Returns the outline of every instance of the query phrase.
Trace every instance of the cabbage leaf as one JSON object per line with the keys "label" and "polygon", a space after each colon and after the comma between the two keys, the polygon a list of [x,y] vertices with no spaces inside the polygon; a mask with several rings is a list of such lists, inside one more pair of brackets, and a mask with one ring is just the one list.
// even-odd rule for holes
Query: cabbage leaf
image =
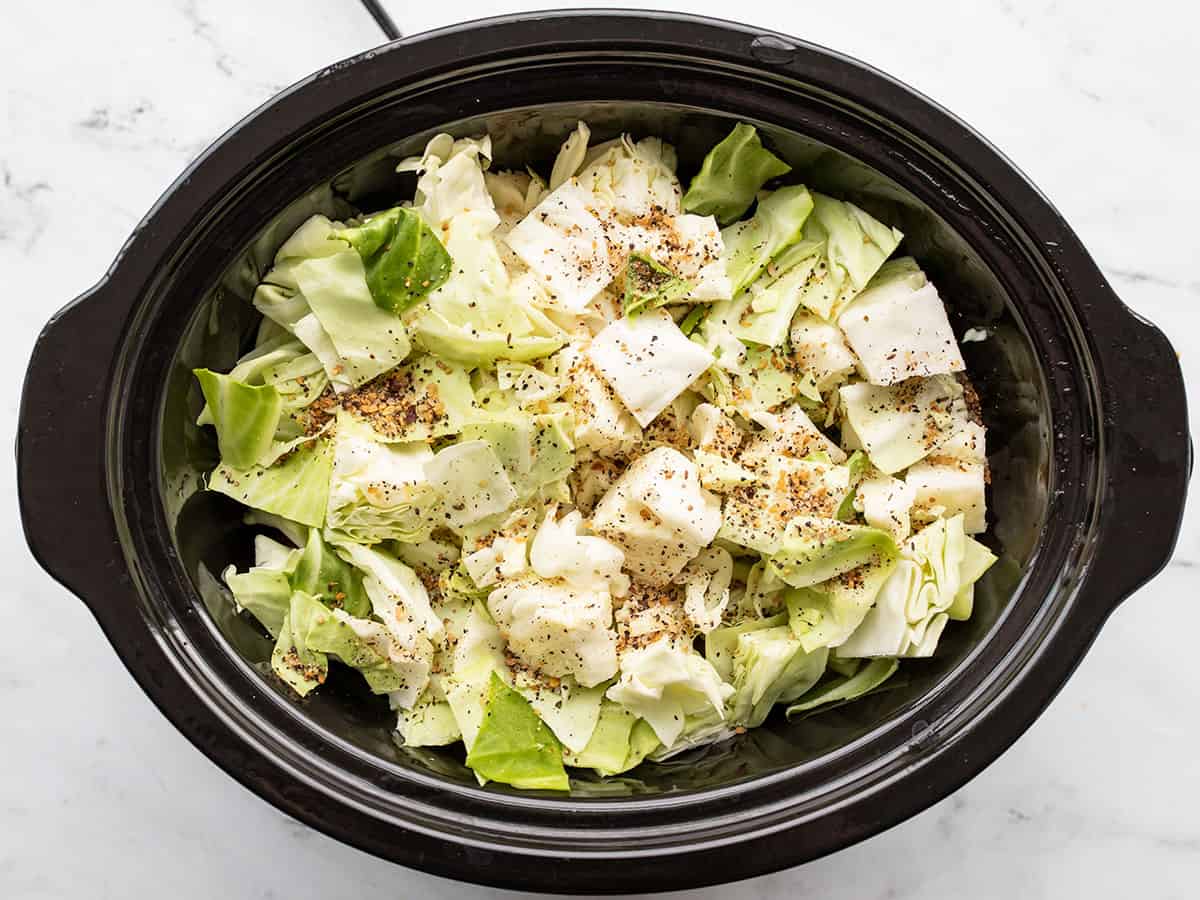
{"label": "cabbage leaf", "polygon": [[771,179],[788,173],[792,168],[763,147],[756,128],[739,122],[729,135],[709,151],[704,160],[700,171],[693,179],[683,199],[684,210],[704,215],[714,215],[722,226],[737,220],[748,209],[762,185]]}
{"label": "cabbage leaf", "polygon": [[429,226],[413,208],[395,207],[367,217],[361,225],[334,231],[332,236],[347,242],[362,258],[367,286],[376,304],[390,313],[403,312],[444,283],[450,274],[452,263],[451,257]]}
{"label": "cabbage leaf", "polygon": [[493,672],[489,684],[482,720],[465,762],[483,782],[494,781],[525,789],[569,791],[569,783],[563,764],[561,744],[547,726],[541,721],[525,698]]}
{"label": "cabbage leaf", "polygon": [[263,462],[269,462],[283,407],[282,400],[277,390],[269,385],[253,386],[207,369],[195,369],[194,373],[200,384],[206,403],[205,411],[217,430],[218,444],[222,461],[231,467],[245,469]]}
{"label": "cabbage leaf", "polygon": [[722,234],[725,250],[726,270],[731,283],[732,294],[736,296],[762,273],[773,259],[800,240],[805,223],[813,209],[813,197],[804,186],[791,186],[776,190],[760,200],[754,217],[723,229]]}
{"label": "cabbage leaf", "polygon": [[318,439],[291,451],[286,457],[269,467],[256,466],[237,468],[221,463],[208,479],[208,489],[225,494],[246,505],[311,527],[321,527],[325,521],[332,464],[332,442]]}

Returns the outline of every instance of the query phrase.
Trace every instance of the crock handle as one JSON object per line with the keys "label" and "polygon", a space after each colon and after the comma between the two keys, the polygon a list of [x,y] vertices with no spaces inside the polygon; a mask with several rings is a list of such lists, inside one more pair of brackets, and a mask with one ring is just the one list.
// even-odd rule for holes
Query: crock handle
{"label": "crock handle", "polygon": [[1184,382],[1178,355],[1162,331],[1129,309],[1126,332],[1098,347],[1104,398],[1103,429],[1107,473],[1102,500],[1099,539],[1090,582],[1108,586],[1114,607],[1162,570],[1170,560],[1179,534],[1193,459]]}
{"label": "crock handle", "polygon": [[104,296],[108,281],[99,284],[53,316],[39,335],[27,370],[22,393],[16,448],[20,513],[27,541],[35,558],[51,576],[84,599],[102,586],[117,587],[128,578],[108,500],[105,471],[106,416],[111,368],[126,320]]}

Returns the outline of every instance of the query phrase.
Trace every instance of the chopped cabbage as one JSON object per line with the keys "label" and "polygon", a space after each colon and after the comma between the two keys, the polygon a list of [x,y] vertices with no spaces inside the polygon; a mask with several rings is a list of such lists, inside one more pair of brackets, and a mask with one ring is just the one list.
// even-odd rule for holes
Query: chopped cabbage
{"label": "chopped cabbage", "polygon": [[194,373],[200,383],[206,405],[202,418],[216,426],[219,449],[222,461],[232,467],[245,469],[258,464],[269,464],[275,460],[272,451],[276,444],[275,438],[283,407],[282,399],[275,387],[269,385],[251,386],[226,375],[217,374],[207,369],[195,369]]}
{"label": "chopped cabbage", "polygon": [[619,680],[606,691],[606,697],[647,721],[662,744],[669,749],[683,733],[686,718],[713,715],[724,720],[725,701],[734,693],[733,687],[723,681],[711,664],[689,647],[661,638],[646,646],[628,650],[621,658]]}
{"label": "chopped cabbage", "polygon": [[408,356],[410,344],[404,325],[394,314],[376,305],[368,287],[362,258],[355,251],[346,249],[333,254],[306,259],[295,264],[292,270],[298,289],[311,309],[314,320],[296,322],[295,333],[320,358],[335,389],[344,391],[362,384],[389,370]]}
{"label": "chopped cabbage", "polygon": [[807,653],[786,623],[775,627],[748,629],[739,634],[733,651],[732,668],[734,694],[730,702],[730,714],[732,719],[747,727],[756,727],[762,723],[776,703],[793,700],[801,696],[817,683],[824,672],[829,651],[824,646]]}
{"label": "chopped cabbage", "polygon": [[804,186],[783,187],[760,199],[754,218],[731,225],[722,232],[725,250],[726,269],[731,285],[731,296],[736,296],[759,276],[775,258],[800,240],[805,223],[813,209],[813,197]]}
{"label": "chopped cabbage", "polygon": [[915,486],[903,480],[880,474],[864,480],[857,485],[854,502],[855,508],[862,513],[869,526],[888,532],[896,542],[903,541],[911,532],[910,510],[916,499]]}
{"label": "chopped cabbage", "polygon": [[774,548],[766,558],[774,574],[792,587],[801,588],[813,586],[848,573],[862,566],[894,562],[896,544],[887,533],[875,528],[844,523],[836,519],[802,515],[790,520]]}
{"label": "chopped cabbage", "polygon": [[754,420],[763,426],[762,430],[749,438],[739,456],[739,462],[749,466],[758,466],[778,457],[804,458],[824,455],[834,463],[844,463],[847,458],[846,453],[819,430],[800,406],[795,404],[784,407],[777,415],[758,414]]}
{"label": "chopped cabbage", "polygon": [[786,714],[788,719],[792,719],[820,708],[847,702],[875,690],[892,676],[898,670],[898,662],[894,659],[877,659],[870,662],[851,676],[832,679],[818,686],[801,698],[799,702],[787,707]]}
{"label": "chopped cabbage", "polygon": [[903,236],[856,206],[793,184],[762,190],[790,168],[763,148],[754,128],[741,124],[709,154],[684,196],[672,147],[657,138],[619,138],[594,146],[582,121],[563,143],[546,181],[532,170],[493,170],[491,138],[438,135],[397,170],[416,173],[416,191],[380,211],[336,221],[313,215],[284,242],[252,300],[264,318],[230,372],[196,371],[205,402],[197,424],[215,426],[221,460],[208,485],[250,506],[243,520],[258,527],[251,568],[222,572],[237,612],[249,611],[273,637],[272,671],[301,696],[318,688],[337,664],[356,668],[396,715],[396,740],[408,748],[462,744],[478,779],[529,789],[570,790],[566,766],[590,768],[604,778],[705,747],[761,725],[778,705],[795,719],[876,690],[905,658],[934,655],[947,624],[972,615],[976,584],[997,557],[970,535],[986,528],[987,434],[941,299],[913,259],[886,260]]}
{"label": "chopped cabbage", "polygon": [[753,202],[758,191],[770,179],[787,174],[792,168],[763,147],[755,128],[739,122],[727,137],[706,154],[700,171],[693,179],[683,199],[683,206],[686,210],[704,215],[714,215],[722,225],[729,225],[743,215]]}
{"label": "chopped cabbage", "polygon": [[496,781],[520,788],[567,791],[570,787],[563,764],[561,746],[555,736],[539,718],[524,698],[493,673],[488,685],[488,692],[481,722],[466,761],[482,782]]}
{"label": "chopped cabbage", "polygon": [[631,253],[627,260],[624,276],[624,311],[627,316],[631,316],[677,302],[688,294],[691,285],[645,253]]}
{"label": "chopped cabbage", "polygon": [[465,426],[462,433],[463,441],[482,440],[488,443],[504,467],[519,502],[527,501],[540,491],[565,479],[574,468],[575,457],[569,411],[559,410],[553,413],[535,414],[514,411],[496,414],[494,418]]}
{"label": "chopped cabbage", "polygon": [[585,122],[579,121],[575,129],[563,143],[553,165],[549,182],[549,188],[552,192],[569,179],[575,176],[584,163],[590,138],[590,130]]}
{"label": "chopped cabbage", "polygon": [[222,493],[250,507],[278,515],[304,525],[319,527],[324,524],[328,499],[332,459],[332,443],[327,440],[315,440],[297,448],[269,467],[255,466],[240,469],[221,463],[209,477],[207,489]]}
{"label": "chopped cabbage", "polygon": [[768,460],[754,482],[729,489],[722,512],[723,519],[718,535],[723,539],[765,554],[775,553],[789,534],[793,523],[800,517],[831,518],[835,515],[849,489],[849,470],[844,466],[810,460],[800,460],[778,455]]}
{"label": "chopped cabbage", "polygon": [[812,215],[806,221],[803,235],[805,243],[820,244],[820,258],[802,289],[801,303],[811,312],[826,320],[834,320],[850,301],[862,292],[903,237],[902,233],[881,223],[853,204],[819,194],[812,194]]}
{"label": "chopped cabbage", "polygon": [[423,468],[435,455],[425,442],[383,443],[375,440],[369,428],[343,411],[338,416],[335,436],[327,518],[328,525],[345,533],[357,541],[372,543],[389,539],[412,543],[426,539],[440,518],[439,496],[428,480]]}
{"label": "chopped cabbage", "polygon": [[507,243],[543,283],[553,305],[580,312],[617,274],[609,258],[609,247],[603,222],[592,212],[593,197],[572,178],[553,191],[524,219],[504,237]]}
{"label": "chopped cabbage", "polygon": [[[968,539],[963,529],[963,517],[959,515],[949,519],[940,519],[924,528],[905,543],[897,569],[882,586],[877,602],[859,627],[839,649],[837,654],[852,657],[926,657],[931,655],[958,599],[996,560],[990,552],[973,540],[969,564],[967,556]],[[957,614],[970,613],[960,606]]]}
{"label": "chopped cabbage", "polygon": [[587,745],[579,752],[566,752],[564,757],[568,765],[593,769],[602,776],[616,775],[635,767],[659,746],[659,741],[653,730],[646,722],[616,703],[605,699],[600,707],[598,720]]}
{"label": "chopped cabbage", "polygon": [[719,626],[730,601],[730,588],[733,572],[733,558],[727,550],[713,546],[705,549],[694,559],[686,565],[678,578],[684,585],[684,612],[699,633],[706,634]]}
{"label": "chopped cabbage", "polygon": [[588,358],[641,426],[645,427],[712,364],[714,358],[701,347],[684,336],[666,311],[656,310],[632,319],[620,319],[606,327],[592,342],[587,352]]}
{"label": "chopped cabbage", "polygon": [[499,584],[488,596],[487,607],[505,637],[512,652],[528,664],[536,666],[546,675],[561,678],[571,675],[584,687],[596,686],[613,677],[617,670],[616,635],[612,628],[612,597],[606,590],[588,590],[537,579],[527,579]]}
{"label": "chopped cabbage", "polygon": [[593,514],[593,526],[598,533],[609,538],[624,551],[626,568],[648,584],[667,584],[715,537],[721,523],[719,500],[701,487],[697,467],[678,451],[668,447],[659,447],[634,461],[600,501]]}
{"label": "chopped cabbage", "polygon": [[682,190],[675,175],[676,157],[674,148],[657,138],[648,138],[635,142],[626,135],[614,141],[592,148],[585,162],[585,167],[577,176],[578,183],[587,194],[625,218],[640,218],[659,211],[668,215],[678,215],[681,211]]}
{"label": "chopped cabbage", "polygon": [[587,356],[569,348],[561,354],[560,369],[564,374],[567,385],[566,397],[573,410],[575,426],[574,439],[578,450],[609,456],[620,456],[630,451],[642,440],[642,430]]}
{"label": "chopped cabbage", "polygon": [[940,375],[925,379],[915,379],[892,386],[877,386],[861,382],[840,387],[839,394],[846,418],[874,466],[886,474],[893,474],[914,464],[935,450],[939,442],[953,430],[958,420],[965,420],[966,410],[962,388],[952,376]]}
{"label": "chopped cabbage", "polygon": [[410,659],[391,642],[386,631],[370,620],[357,619],[338,609],[329,609],[316,598],[301,591],[293,591],[290,606],[272,657],[272,669],[302,696],[326,679],[329,655],[358,670],[376,694],[417,689],[418,696],[428,678],[428,665]]}
{"label": "chopped cabbage", "polygon": [[921,461],[909,468],[905,476],[906,484],[914,491],[913,514],[922,520],[928,520],[940,516],[949,517],[961,514],[965,517],[965,530],[972,535],[986,530],[986,465],[981,462],[939,457]]}
{"label": "chopped cabbage", "polygon": [[446,524],[459,532],[487,518],[508,511],[519,498],[493,447],[486,440],[470,440],[454,444],[440,451],[424,464],[424,473],[430,484],[440,495]]}
{"label": "chopped cabbage", "polygon": [[823,393],[855,371],[857,360],[846,341],[844,334],[837,326],[800,310],[792,319],[790,329],[790,345],[798,366],[805,372],[812,375],[819,391]]}
{"label": "chopped cabbage", "polygon": [[434,233],[417,212],[411,208],[396,207],[366,217],[359,226],[335,230],[332,236],[347,242],[361,257],[369,290],[377,305],[391,313],[400,313],[440,286],[450,275],[452,260]]}
{"label": "chopped cabbage", "polygon": [[965,364],[951,329],[945,308],[936,289],[912,259],[905,257],[884,264],[868,285],[839,315],[838,324],[858,358],[864,375],[871,384],[890,385],[911,378],[953,373],[965,369]]}

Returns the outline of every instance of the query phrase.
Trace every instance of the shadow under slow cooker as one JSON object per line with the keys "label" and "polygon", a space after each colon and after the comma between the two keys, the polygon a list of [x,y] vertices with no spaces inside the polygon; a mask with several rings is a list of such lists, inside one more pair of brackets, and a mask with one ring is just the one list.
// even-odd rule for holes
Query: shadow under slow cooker
{"label": "shadow under slow cooker", "polygon": [[[883,690],[850,704],[787,723],[778,708],[764,726],[728,741],[659,763],[647,762],[621,778],[599,780],[577,772],[572,795],[609,797],[717,787],[811,761],[851,744],[953,678],[983,644],[1005,613],[1034,554],[1047,514],[1048,430],[1045,378],[1022,323],[1016,318],[1003,285],[963,237],[909,191],[867,165],[812,138],[756,122],[771,147],[794,166],[792,178],[858,205],[906,234],[899,252],[914,255],[938,287],[959,337],[968,327],[986,328],[988,339],[962,345],[969,372],[981,398],[989,449],[989,544],[1001,559],[977,586],[974,614],[968,622],[950,624],[933,659],[907,661]],[[213,431],[194,425],[203,401],[190,371],[202,366],[226,372],[251,344],[258,317],[249,300],[282,241],[314,212],[337,218],[390,205],[413,194],[414,176],[394,173],[398,158],[419,152],[434,130],[386,143],[326,183],[298,186],[297,197],[238,252],[196,310],[175,355],[161,415],[162,499],[180,556],[213,622],[235,653],[261,673],[264,686],[298,704],[313,723],[387,762],[420,768],[463,784],[475,784],[474,775],[464,766],[462,749],[403,748],[394,739],[395,714],[352,671],[335,666],[325,687],[301,702],[270,673],[271,640],[251,616],[238,613],[219,575],[229,565],[248,567],[254,529],[242,523],[243,508],[227,498],[203,491],[203,478],[218,460]],[[697,169],[704,151],[727,133],[733,119],[667,103],[590,102],[553,104],[451,122],[439,128],[458,137],[489,132],[495,145],[494,168],[522,168],[531,161],[542,171],[578,120],[587,120],[598,142],[628,131],[637,136],[658,135],[677,146],[683,182]]]}

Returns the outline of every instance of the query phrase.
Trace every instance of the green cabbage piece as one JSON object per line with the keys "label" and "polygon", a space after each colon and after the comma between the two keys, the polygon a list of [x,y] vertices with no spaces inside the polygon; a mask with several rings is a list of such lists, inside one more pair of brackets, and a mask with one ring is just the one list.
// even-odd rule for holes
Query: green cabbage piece
{"label": "green cabbage piece", "polygon": [[[804,225],[804,244],[820,244],[821,250],[819,258],[799,290],[800,302],[810,311],[824,319],[831,320],[863,289],[895,249],[904,236],[901,232],[880,222],[855,205],[820,194],[813,193],[812,214]],[[781,267],[793,261],[780,259]]]}
{"label": "green cabbage piece", "polygon": [[424,467],[431,485],[441,495],[446,523],[451,528],[460,532],[490,517],[506,511],[514,505],[518,497],[517,493],[492,445],[486,440],[467,440],[447,447],[436,454]]}
{"label": "green cabbage piece", "polygon": [[790,588],[775,576],[765,560],[759,558],[749,569],[745,576],[745,589],[739,601],[737,610],[742,616],[763,617],[786,611],[786,593]]}
{"label": "green cabbage piece", "polygon": [[[256,461],[260,464],[268,464],[290,448],[288,442],[301,436],[306,431],[307,423],[302,413],[328,387],[329,379],[319,358],[308,350],[304,344],[270,319],[263,318],[260,328],[260,339],[255,348],[245,354],[225,377],[252,387],[269,387],[278,392],[281,402],[281,413],[275,432],[275,442],[268,453]],[[215,425],[214,410],[207,400],[197,420],[198,425]]]}
{"label": "green cabbage piece", "polygon": [[518,672],[513,674],[511,685],[527,700],[537,716],[543,721],[563,747],[564,752],[581,751],[587,746],[598,722],[606,684],[586,688],[579,685],[575,678],[568,675],[555,683],[532,673]]}
{"label": "green cabbage piece", "polygon": [[282,459],[269,467],[256,466],[237,468],[221,463],[208,479],[208,489],[225,494],[246,505],[311,527],[321,527],[325,520],[332,463],[332,443],[319,438],[295,449]]}
{"label": "green cabbage piece", "polygon": [[465,426],[462,433],[462,441],[483,440],[489,444],[502,464],[517,495],[517,502],[525,503],[542,490],[566,478],[572,472],[575,462],[571,414],[569,410],[542,414],[512,411],[491,421],[479,422]]}
{"label": "green cabbage piece", "polygon": [[973,603],[973,584],[996,559],[990,551],[965,536],[962,514],[950,518],[936,520],[904,543],[897,568],[882,588],[874,605],[859,627],[838,649],[838,654],[854,657],[927,657],[932,656],[953,608],[956,617],[968,617]]}
{"label": "green cabbage piece", "polygon": [[317,357],[334,388],[344,391],[381,374],[406,357],[410,348],[406,331],[395,315],[377,307],[372,297],[361,256],[343,240],[331,239],[343,226],[317,214],[306,221],[284,243],[275,256],[275,264],[255,291],[254,305],[265,316],[300,340]]}
{"label": "green cabbage piece", "polygon": [[378,598],[381,608],[394,609],[396,603],[402,604],[407,615],[416,625],[419,631],[432,640],[439,640],[444,634],[443,622],[433,609],[426,588],[414,570],[380,546],[368,547],[346,539],[343,535],[327,531],[326,536],[344,560],[363,574],[363,587],[369,597]]}
{"label": "green cabbage piece", "polygon": [[752,346],[747,348],[745,365],[732,375],[733,395],[733,405],[747,417],[754,412],[775,410],[801,396],[805,375],[796,369],[790,357],[780,350],[768,347]]}
{"label": "green cabbage piece", "polygon": [[721,225],[727,225],[741,217],[750,206],[762,185],[772,178],[791,172],[791,167],[763,147],[755,128],[739,122],[729,135],[709,151],[704,160],[700,171],[693,179],[683,199],[683,206],[686,211],[702,215],[714,215]]}
{"label": "green cabbage piece", "polygon": [[974,593],[974,585],[997,560],[997,556],[983,544],[967,535],[960,571],[961,585],[952,604],[946,611],[951,620],[962,621],[969,619],[973,611]]}
{"label": "green cabbage piece", "polygon": [[[462,735],[464,744],[469,754],[482,721],[492,673],[507,671],[505,663],[505,642],[483,602],[486,596],[486,590],[484,596],[473,601],[465,595],[457,598],[469,603],[469,611],[460,629],[460,636],[453,648],[448,675],[444,681],[444,690]],[[474,588],[473,583],[463,574],[463,579]]]}
{"label": "green cabbage piece", "polygon": [[329,378],[320,359],[314,354],[308,351],[300,341],[292,341],[279,351],[279,356],[261,370],[263,382],[274,387],[282,398],[285,411],[293,413],[305,409],[324,392],[329,384]]}
{"label": "green cabbage piece", "polygon": [[578,753],[565,752],[564,759],[567,765],[580,768],[590,768],[602,776],[613,776],[633,769],[661,745],[657,736],[649,724],[613,701],[605,699],[602,703],[597,724],[586,747]]}
{"label": "green cabbage piece", "polygon": [[435,699],[427,692],[410,710],[398,710],[397,729],[405,746],[415,747],[436,746],[446,746],[460,741],[462,737],[451,707],[448,702]]}
{"label": "green cabbage piece", "polygon": [[632,316],[680,301],[687,296],[691,289],[690,283],[674,274],[671,270],[643,253],[631,253],[628,259],[624,276],[624,288],[623,307],[626,316]]}
{"label": "green cabbage piece", "polygon": [[501,359],[527,361],[548,356],[560,348],[565,341],[564,335],[556,325],[534,308],[514,301],[504,301],[505,311],[499,315],[487,319],[484,313],[467,315],[447,304],[432,305],[415,320],[415,336],[424,348],[437,356],[470,365],[490,365]]}
{"label": "green cabbage piece", "polygon": [[482,720],[465,762],[483,782],[494,781],[523,789],[568,791],[570,786],[564,766],[562,747],[551,731],[537,716],[528,702],[493,672],[489,682]]}
{"label": "green cabbage piece", "polygon": [[309,218],[286,240],[276,253],[274,265],[254,291],[253,305],[266,317],[288,332],[294,334],[299,323],[312,315],[312,309],[301,291],[295,275],[296,267],[306,259],[334,254],[348,249],[343,242],[330,240],[336,225],[324,216],[318,214]]}
{"label": "green cabbage piece", "polygon": [[413,569],[435,578],[454,567],[461,555],[459,547],[450,541],[433,537],[417,542],[396,542],[391,546],[397,558]]}
{"label": "green cabbage piece", "polygon": [[722,233],[725,248],[724,257],[733,295],[737,295],[759,276],[773,259],[801,239],[805,222],[813,208],[813,197],[804,186],[794,186],[778,189],[760,200],[754,218],[723,228]]}
{"label": "green cabbage piece", "polygon": [[290,580],[293,589],[315,597],[328,607],[342,609],[350,615],[361,618],[369,616],[371,612],[371,603],[363,587],[362,573],[342,559],[322,538],[319,530],[315,528],[309,530],[307,543],[297,559]]}
{"label": "green cabbage piece", "polygon": [[283,408],[282,400],[277,390],[270,385],[252,386],[206,369],[195,369],[194,373],[200,384],[206,403],[206,408],[197,424],[202,424],[207,417],[216,428],[220,453],[223,462],[235,468],[245,469],[263,462],[270,462],[276,434]]}
{"label": "green cabbage piece", "polygon": [[[523,407],[555,400],[562,396],[566,388],[566,380],[530,364],[504,360],[499,360],[496,367],[497,384],[500,390],[508,392],[515,398],[517,405]],[[557,357],[546,364],[552,370]]]}
{"label": "green cabbage piece", "polygon": [[345,388],[361,385],[394,367],[409,355],[410,343],[404,325],[394,314],[378,306],[369,288],[362,258],[353,250],[348,249],[334,254],[305,260],[295,265],[293,274],[299,290],[308,304],[330,345],[325,345],[315,327],[295,326],[296,334],[319,356],[331,380]]}
{"label": "green cabbage piece", "polygon": [[424,464],[434,456],[426,442],[386,443],[376,440],[374,431],[342,410],[337,417],[327,525],[361,543],[372,544],[389,539],[411,543],[426,540],[438,521],[441,511],[440,499],[424,474]]}
{"label": "green cabbage piece", "polygon": [[854,506],[855,489],[865,476],[869,466],[869,461],[865,453],[860,450],[855,450],[850,456],[845,464],[849,472],[849,490],[839,507],[836,516],[840,521],[851,522],[858,517],[858,513]]}
{"label": "green cabbage piece", "polygon": [[375,440],[386,442],[417,442],[459,433],[464,425],[478,415],[468,369],[458,364],[444,361],[423,353],[405,362],[377,382],[390,404],[390,408],[374,415],[363,411],[352,403],[346,412],[371,427]]}
{"label": "green cabbage piece", "polygon": [[797,639],[787,623],[773,627],[748,630],[739,635],[733,655],[733,681],[735,693],[730,702],[730,717],[747,727],[756,727],[764,721],[775,704],[796,699],[813,687],[824,673],[829,651],[825,646],[807,653],[801,640]]}
{"label": "green cabbage piece", "polygon": [[448,248],[456,263],[449,279],[410,315],[415,338],[428,352],[469,365],[492,365],[499,359],[526,361],[551,354],[565,343],[565,335],[549,318],[534,307],[510,279],[497,247],[495,232],[500,221],[486,188],[479,162],[470,153],[460,152],[444,165],[430,169],[420,182],[429,182],[429,203],[438,209],[430,214],[430,221],[444,229]]}
{"label": "green cabbage piece", "polygon": [[679,327],[683,334],[690,337],[701,325],[704,320],[708,315],[710,311],[709,307],[703,306],[697,306],[690,310],[683,320],[679,323]]}
{"label": "green cabbage piece", "polygon": [[298,694],[303,697],[324,683],[328,675],[328,656],[322,652],[308,649],[292,631],[289,599],[289,613],[283,617],[271,657],[271,670]]}
{"label": "green cabbage piece", "polygon": [[864,660],[853,658],[842,658],[835,655],[831,655],[828,660],[828,669],[835,674],[847,678],[851,677],[856,674]]}
{"label": "green cabbage piece", "polygon": [[244,573],[237,573],[236,568],[230,565],[223,574],[223,579],[233,593],[239,611],[245,609],[252,613],[274,637],[278,637],[283,621],[290,607],[292,591],[299,590],[316,597],[327,606],[341,608],[351,615],[365,617],[371,613],[370,601],[363,588],[361,575],[339,558],[322,538],[320,529],[308,529],[303,548],[289,548],[261,534],[255,537],[256,565]]}
{"label": "green cabbage piece", "polygon": [[896,659],[876,659],[869,662],[850,677],[841,677],[832,679],[820,685],[801,697],[800,701],[788,707],[786,711],[787,718],[791,719],[822,707],[848,702],[876,689],[886,681],[897,671],[899,664]]}
{"label": "green cabbage piece", "polygon": [[277,638],[289,608],[292,589],[291,579],[303,550],[287,547],[264,535],[257,535],[254,539],[256,564],[245,573],[238,573],[235,566],[228,566],[223,573],[223,579],[233,594],[238,611],[248,610],[268,631],[272,636]]}
{"label": "green cabbage piece", "polygon": [[[260,339],[254,348],[243,356],[228,374],[229,379],[253,386],[273,386],[280,394],[285,412],[291,413],[306,407],[325,390],[328,380],[321,361],[290,333],[269,319],[263,317],[262,324],[272,326],[272,333],[264,340],[261,333],[266,329],[260,326]],[[206,403],[198,420],[199,425],[214,424],[211,407]],[[285,423],[281,421],[280,430],[284,429]]]}
{"label": "green cabbage piece", "polygon": [[873,465],[886,474],[892,475],[914,464],[935,450],[939,440],[950,435],[959,424],[968,421],[962,387],[953,375],[941,374],[926,378],[913,379],[890,386],[881,386],[858,382],[841,387],[839,393],[844,422],[858,439]]}
{"label": "green cabbage piece", "polygon": [[223,577],[234,596],[237,609],[249,611],[267,630],[274,637],[278,637],[290,603],[291,585],[286,572],[255,567],[244,573],[230,572]]}
{"label": "green cabbage piece", "polygon": [[860,626],[875,602],[883,585],[896,568],[897,560],[895,555],[852,570],[817,586],[789,591],[785,595],[789,616],[789,625],[808,653],[820,647],[835,647],[844,642]]}
{"label": "green cabbage piece", "polygon": [[389,659],[356,632],[349,622],[324,605],[317,597],[295,590],[291,596],[290,608],[272,656],[272,669],[303,696],[325,680],[329,655],[360,672],[374,693],[387,693],[404,688],[404,678],[392,665]]}
{"label": "green cabbage piece", "polygon": [[444,283],[450,275],[452,263],[450,255],[417,211],[411,208],[395,207],[367,217],[360,226],[333,231],[333,236],[348,242],[362,259],[367,285],[375,302],[379,307],[392,313],[399,313],[407,309]]}
{"label": "green cabbage piece", "polygon": [[[788,339],[790,324],[801,303],[806,288],[818,263],[817,247],[809,242],[801,242],[777,259],[764,274],[748,285],[745,291],[730,303],[727,315],[734,334],[741,340],[771,347],[783,345]],[[807,248],[807,255],[800,255]]]}
{"label": "green cabbage piece", "polygon": [[705,637],[705,656],[724,681],[733,681],[734,663],[738,642],[742,635],[755,631],[774,628],[788,624],[789,619],[785,612],[767,617],[751,618],[737,624],[717,628],[709,632]]}
{"label": "green cabbage piece", "polygon": [[790,522],[777,549],[766,559],[775,575],[794,588],[810,587],[848,573],[865,565],[885,565],[894,563],[898,553],[894,539],[884,531],[867,526],[850,524],[833,519],[803,517]]}
{"label": "green cabbage piece", "polygon": [[[798,539],[820,527],[821,519],[797,519],[798,516],[820,516],[832,514],[836,505],[848,489],[848,471],[845,467],[810,458],[800,459],[779,456],[770,458],[761,466],[753,483],[737,487],[730,491],[725,503],[719,537],[769,556],[794,545]],[[805,530],[798,534],[797,527]]]}
{"label": "green cabbage piece", "polygon": [[550,191],[555,190],[579,171],[586,158],[590,136],[590,129],[583,121],[579,121],[575,130],[564,141],[554,161],[548,185]]}

